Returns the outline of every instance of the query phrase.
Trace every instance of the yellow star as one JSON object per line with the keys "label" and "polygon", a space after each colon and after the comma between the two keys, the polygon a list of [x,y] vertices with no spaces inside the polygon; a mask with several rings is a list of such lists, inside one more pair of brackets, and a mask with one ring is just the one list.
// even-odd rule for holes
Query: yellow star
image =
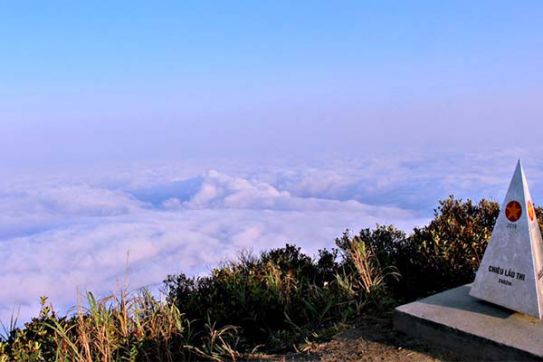
{"label": "yellow star", "polygon": [[535,211],[533,205],[534,204],[530,201],[528,201],[528,215],[531,221],[533,221],[535,216]]}

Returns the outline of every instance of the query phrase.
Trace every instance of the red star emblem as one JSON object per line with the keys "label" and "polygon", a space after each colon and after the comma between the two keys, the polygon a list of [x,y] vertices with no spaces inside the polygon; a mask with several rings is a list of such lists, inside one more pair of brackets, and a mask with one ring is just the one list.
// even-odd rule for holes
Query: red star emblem
{"label": "red star emblem", "polygon": [[513,200],[508,203],[505,210],[505,214],[508,220],[512,222],[515,222],[520,219],[520,218],[522,214],[522,210],[521,206],[519,202]]}

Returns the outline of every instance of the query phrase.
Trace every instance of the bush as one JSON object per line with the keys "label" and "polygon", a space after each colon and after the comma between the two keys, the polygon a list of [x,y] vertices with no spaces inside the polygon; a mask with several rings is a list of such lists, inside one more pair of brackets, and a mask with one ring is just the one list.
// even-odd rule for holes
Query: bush
{"label": "bush", "polygon": [[[433,218],[428,225],[422,228],[415,228],[409,236],[392,226],[378,226],[374,229],[363,229],[357,237],[374,250],[378,259],[383,267],[395,267],[401,278],[387,278],[386,285],[398,301],[409,301],[451,288],[472,282],[489,240],[499,212],[499,205],[495,202],[484,200],[474,204],[471,200],[463,201],[450,196],[448,199],[440,201]],[[342,238],[336,239],[336,244],[341,248],[351,239],[346,233]],[[543,210],[537,206],[536,213],[540,227],[543,226]]]}
{"label": "bush", "polygon": [[[375,251],[377,258],[384,267],[395,267],[401,278],[387,278],[386,284],[397,299],[405,301],[425,296],[449,288],[455,287],[472,281],[489,239],[499,211],[497,203],[484,200],[475,205],[471,200],[463,201],[451,197],[439,202],[439,206],[434,212],[434,217],[428,225],[422,228],[415,228],[410,236],[392,226],[378,226],[374,229],[363,229],[357,237]],[[341,238],[337,239],[336,244],[341,247],[350,241],[350,235],[346,234]]]}
{"label": "bush", "polygon": [[406,277],[404,292],[406,296],[422,296],[473,281],[499,212],[498,203],[483,200],[476,204],[469,200],[463,202],[452,197],[441,202],[439,207],[435,212],[434,218],[429,225],[421,229],[416,229],[408,242],[411,262],[404,272]]}
{"label": "bush", "polygon": [[264,344],[271,349],[282,349],[291,347],[293,342],[301,342],[318,329],[349,318],[356,310],[349,304],[354,304],[356,288],[339,283],[338,277],[344,275],[342,264],[337,261],[337,251],[321,250],[316,261],[302,253],[300,248],[287,244],[285,248],[275,249],[264,253],[258,258],[245,256],[236,261],[215,269],[209,277],[195,278],[188,278],[184,275],[171,276],[165,281],[168,292],[168,300],[186,313],[189,318],[200,320],[205,316],[219,325],[235,325],[240,327],[242,346],[249,348],[259,344]]}

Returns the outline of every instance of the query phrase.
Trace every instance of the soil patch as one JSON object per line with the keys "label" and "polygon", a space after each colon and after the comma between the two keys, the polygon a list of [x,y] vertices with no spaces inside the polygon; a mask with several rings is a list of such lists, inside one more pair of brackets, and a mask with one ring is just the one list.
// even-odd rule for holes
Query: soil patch
{"label": "soil patch", "polygon": [[403,362],[408,361],[419,362],[442,361],[458,361],[458,357],[448,351],[421,343],[393,330],[391,319],[364,318],[358,321],[355,326],[335,336],[331,341],[323,343],[315,343],[307,347],[305,353],[268,356],[260,356],[261,360],[286,361],[321,361],[325,362],[340,361],[382,361]]}

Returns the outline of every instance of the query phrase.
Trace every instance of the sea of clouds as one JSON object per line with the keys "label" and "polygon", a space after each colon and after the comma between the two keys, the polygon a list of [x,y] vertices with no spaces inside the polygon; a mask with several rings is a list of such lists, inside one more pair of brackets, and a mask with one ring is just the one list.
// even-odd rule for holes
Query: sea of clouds
{"label": "sea of clouds", "polygon": [[[503,196],[517,159],[510,154],[396,155],[321,160],[313,162],[245,162],[230,160],[202,162],[172,162],[157,164],[136,164],[120,167],[107,167],[71,173],[40,174],[30,177],[6,176],[0,183],[0,318],[5,324],[14,313],[24,322],[39,311],[39,296],[48,296],[53,305],[63,311],[76,304],[79,295],[88,289],[102,296],[123,287],[133,289],[144,287],[157,288],[168,274],[184,272],[190,275],[204,274],[221,262],[235,257],[242,250],[257,251],[295,243],[311,254],[322,248],[334,247],[334,241],[346,228],[354,231],[377,224],[393,224],[406,231],[425,224],[431,217],[440,200],[451,194],[463,198],[500,200]],[[543,193],[537,188],[543,180],[543,165],[533,161],[526,169],[536,204]]]}

